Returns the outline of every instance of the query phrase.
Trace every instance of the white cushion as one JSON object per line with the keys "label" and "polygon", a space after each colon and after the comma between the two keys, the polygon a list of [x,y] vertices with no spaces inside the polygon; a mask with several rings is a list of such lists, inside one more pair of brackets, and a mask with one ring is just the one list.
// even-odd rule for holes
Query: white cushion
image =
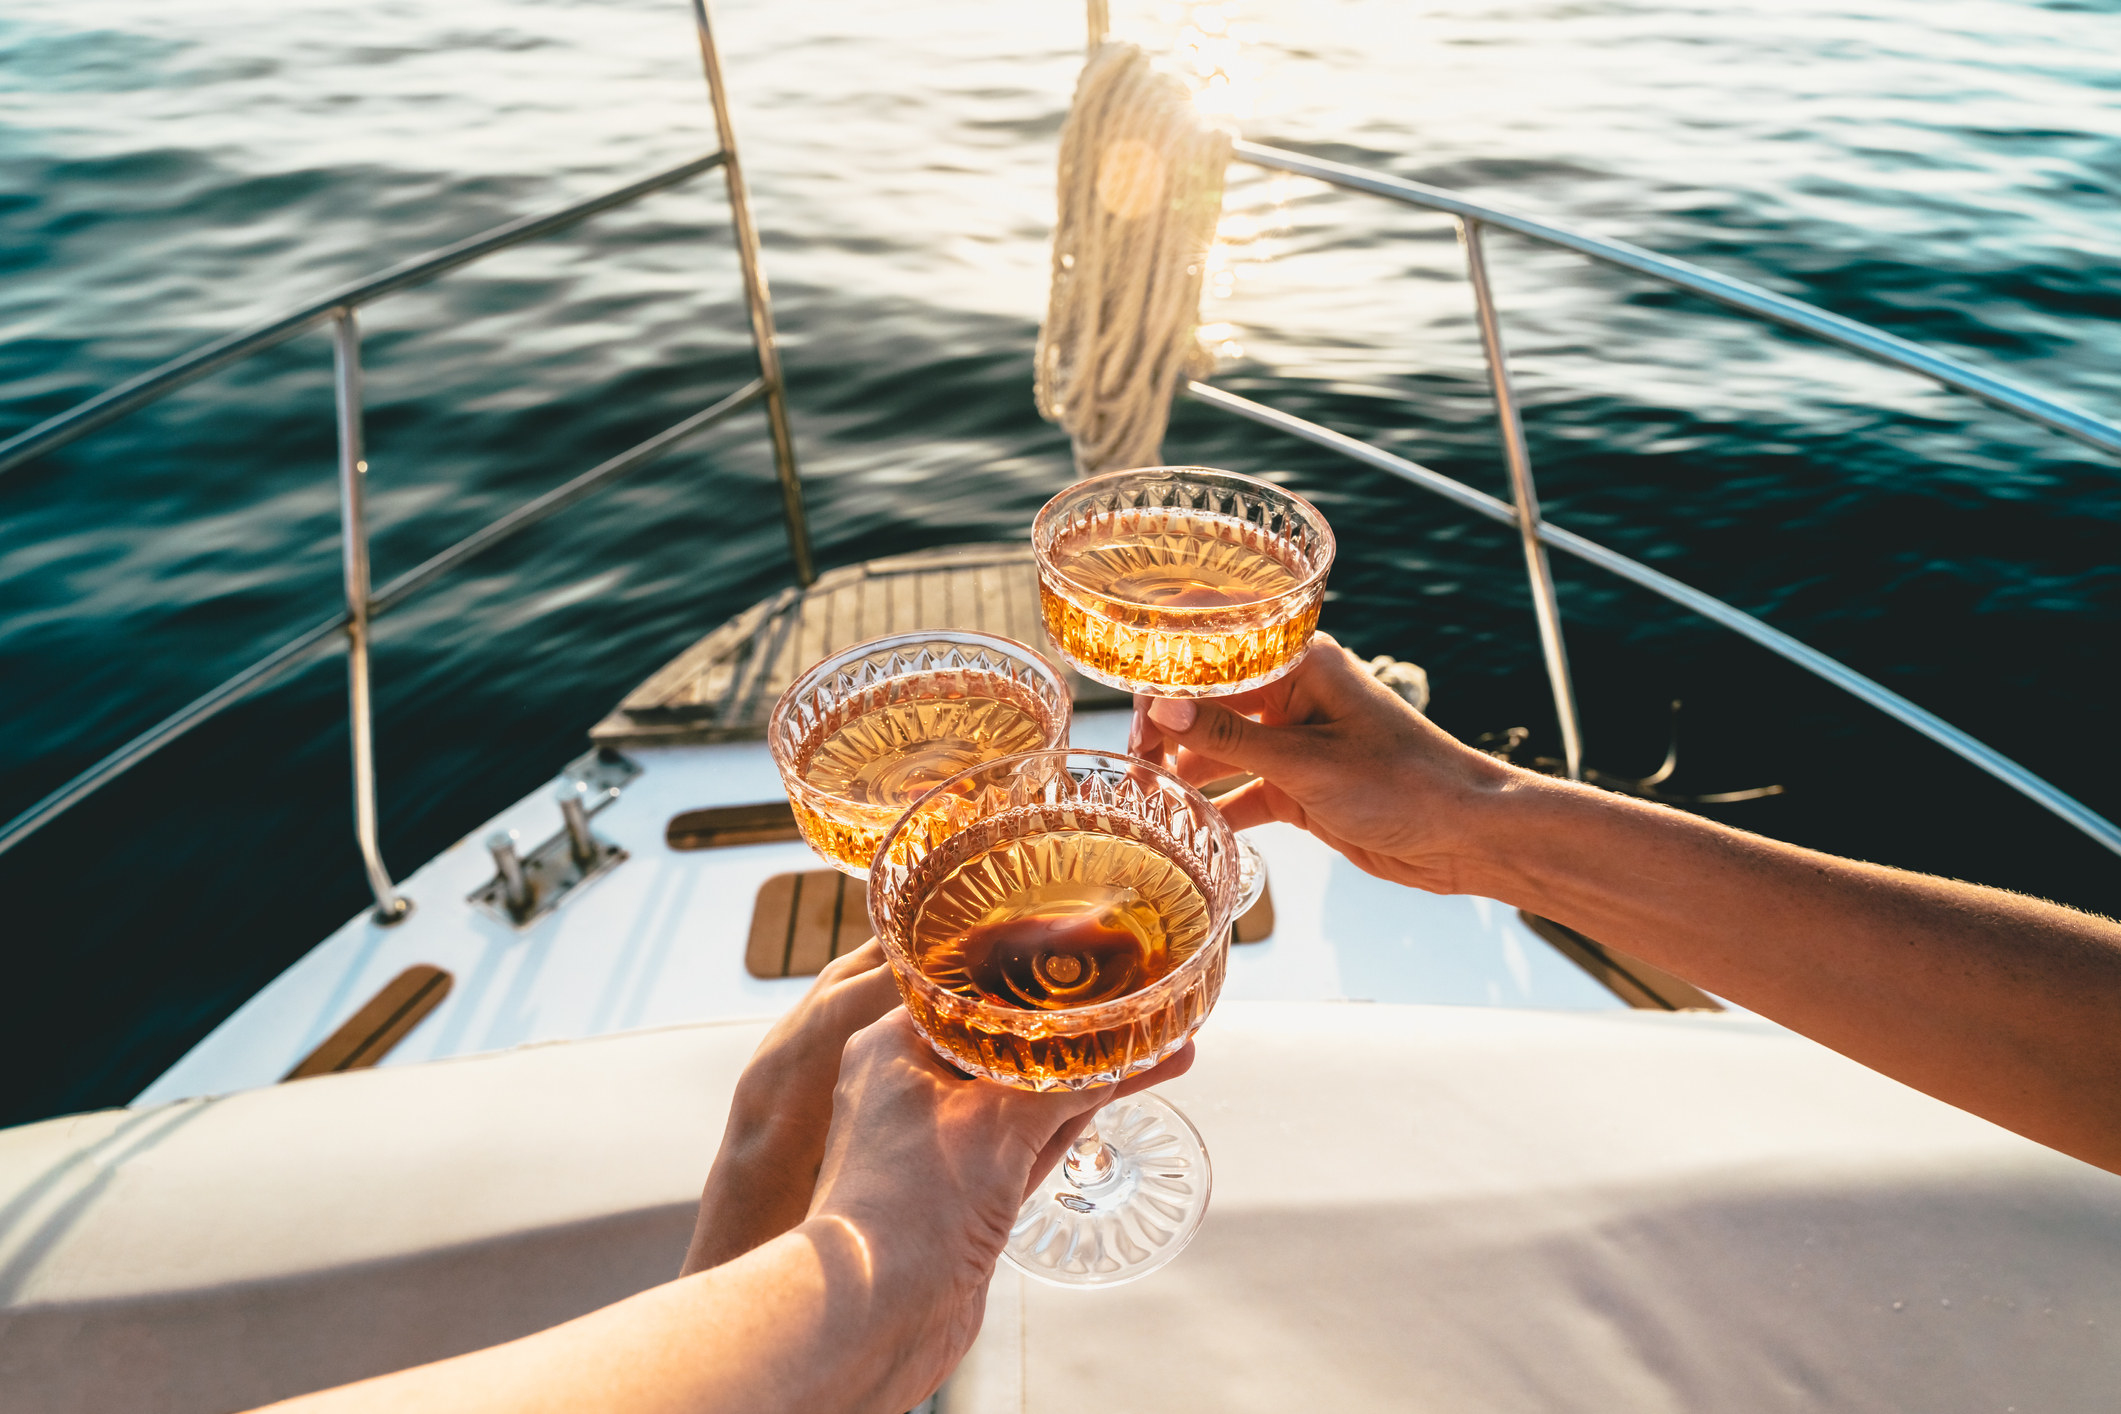
{"label": "white cushion", "polygon": [[[1172,1267],[1129,1288],[1074,1293],[1001,1278],[989,1330],[942,1400],[948,1411],[1217,1410],[2019,1409],[2096,1406],[2121,1362],[2121,1179],[2052,1154],[1750,1017],[1229,1002],[1208,1023],[1196,1072],[1167,1088],[1205,1134],[1215,1165],[1215,1195],[1202,1235]],[[0,1132],[0,1382],[7,1410],[226,1410],[511,1338],[673,1275],[735,1078],[765,1022],[678,1028],[316,1080],[140,1112],[109,1111]]]}

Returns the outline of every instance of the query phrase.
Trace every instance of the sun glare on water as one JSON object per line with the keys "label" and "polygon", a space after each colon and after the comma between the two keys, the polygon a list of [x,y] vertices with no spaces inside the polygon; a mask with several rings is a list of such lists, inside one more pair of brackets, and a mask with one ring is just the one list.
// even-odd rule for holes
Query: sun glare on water
{"label": "sun glare on water", "polygon": [[[1164,0],[1150,8],[1115,7],[1113,35],[1139,43],[1165,68],[1185,80],[1200,113],[1235,137],[1242,133],[1245,123],[1271,108],[1267,22],[1252,6],[1237,0]],[[1206,320],[1198,331],[1201,344],[1222,361],[1244,357],[1243,328],[1218,305],[1229,301],[1274,258],[1274,237],[1285,225],[1289,181],[1278,173],[1271,181],[1242,183],[1227,192],[1216,238],[1206,258],[1202,295]],[[1244,170],[1233,166],[1233,178]]]}

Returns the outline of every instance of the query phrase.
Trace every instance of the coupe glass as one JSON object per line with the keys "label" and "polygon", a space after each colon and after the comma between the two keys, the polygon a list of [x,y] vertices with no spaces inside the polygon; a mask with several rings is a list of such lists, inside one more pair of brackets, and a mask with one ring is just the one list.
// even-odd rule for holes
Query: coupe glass
{"label": "coupe glass", "polygon": [[1048,501],[1033,524],[1044,624],[1057,651],[1086,676],[1125,691],[1175,697],[1220,696],[1256,688],[1284,675],[1301,659],[1315,628],[1336,543],[1324,517],[1305,499],[1258,479],[1205,467],[1158,467],[1109,474],[1081,481]]}
{"label": "coupe glass", "polygon": [[[877,851],[869,892],[870,915],[912,1019],[943,1059],[980,1078],[1034,1090],[1101,1088],[1154,1066],[1178,1050],[1206,1018],[1221,990],[1241,866],[1239,847],[1225,820],[1199,792],[1156,765],[1114,753],[1075,749],[1031,753],[982,764],[945,781],[906,812]],[[1019,1216],[1004,1256],[1032,1277],[1070,1286],[1112,1285],[1142,1277],[1177,1256],[1198,1228],[1211,1189],[1207,1150],[1197,1130],[1170,1104],[1143,1092],[1106,1105]]]}
{"label": "coupe glass", "polygon": [[817,855],[855,878],[867,878],[879,843],[904,810],[936,784],[968,767],[1004,756],[1065,743],[1071,719],[1071,695],[1058,670],[1037,651],[1012,639],[977,632],[924,631],[877,638],[828,656],[799,677],[778,700],[769,720],[767,738],[798,824]]}

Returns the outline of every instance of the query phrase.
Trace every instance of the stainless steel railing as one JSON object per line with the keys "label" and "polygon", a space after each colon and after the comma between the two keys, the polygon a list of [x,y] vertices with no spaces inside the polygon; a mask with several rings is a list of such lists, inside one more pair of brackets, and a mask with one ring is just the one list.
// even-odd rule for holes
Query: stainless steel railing
{"label": "stainless steel railing", "polygon": [[[369,645],[371,623],[449,571],[755,402],[765,405],[796,579],[807,586],[815,572],[766,283],[705,1],[693,0],[702,64],[721,149],[587,200],[511,222],[385,270],[163,364],[0,443],[0,476],[229,364],[262,352],[330,320],[333,338],[345,608],[132,739],[0,827],[0,855],[20,843],[84,798],[235,703],[273,683],[345,635],[356,837],[376,904],[375,920],[388,926],[406,916],[412,904],[398,893],[382,857],[377,819]],[[759,376],[722,399],[500,518],[372,592],[363,491],[367,474],[358,317],[360,307],[500,251],[545,235],[718,168],[724,173]]]}
{"label": "stainless steel railing", "polygon": [[1236,160],[1297,174],[1526,236],[1687,290],[1761,318],[1793,327],[1882,363],[1904,369],[2048,427],[2111,455],[2121,456],[2121,425],[1878,329],[1717,272],[1620,241],[1592,236],[1428,185],[1242,140],[1233,145]]}
{"label": "stainless steel railing", "polygon": [[1241,140],[1234,145],[1235,159],[1451,215],[1460,232],[1512,490],[1511,504],[1357,439],[1202,383],[1190,382],[1186,391],[1205,404],[1325,447],[1394,475],[1519,531],[1546,666],[1570,776],[1581,778],[1583,746],[1547,550],[1549,546],[1589,562],[1722,624],[1916,730],[2120,855],[2121,828],[2026,768],[1893,691],[1760,620],[1638,562],[1543,521],[1485,258],[1482,233],[1491,226],[1574,251],[1720,302],[1756,317],[1788,325],[1879,362],[1917,374],[2121,457],[2121,425],[1883,331],[1681,260],[1514,213],[1444,189]]}
{"label": "stainless steel railing", "polygon": [[[133,739],[0,828],[1,854],[150,755],[347,636],[357,836],[382,922],[396,921],[410,907],[391,883],[377,840],[367,645],[369,624],[447,572],[754,402],[765,401],[796,576],[806,585],[815,576],[767,294],[704,2],[694,0],[703,62],[723,149],[582,203],[512,222],[380,273],[156,368],[0,444],[0,474],[238,359],[283,342],[327,319],[333,320],[347,607]],[[723,399],[515,510],[372,592],[368,583],[357,312],[362,304],[716,168],[725,171],[761,375]],[[2121,454],[2121,426],[1878,330],[1696,266],[1486,205],[1444,190],[1242,141],[1237,158],[1445,213],[1458,219],[1511,482],[1513,500],[1507,503],[1426,467],[1325,427],[1196,381],[1186,391],[1204,403],[1365,462],[1519,532],[1570,774],[1581,775],[1583,749],[1547,551],[1551,547],[1593,564],[1729,628],[1922,733],[2119,854],[2121,828],[2028,770],[1905,698],[1751,615],[1542,518],[1482,244],[1489,225],[1564,247],[1804,331],[1873,359],[1923,375],[2108,452]]]}

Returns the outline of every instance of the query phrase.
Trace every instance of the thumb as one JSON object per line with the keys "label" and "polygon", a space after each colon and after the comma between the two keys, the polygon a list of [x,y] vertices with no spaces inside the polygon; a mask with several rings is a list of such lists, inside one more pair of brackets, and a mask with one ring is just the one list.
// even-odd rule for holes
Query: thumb
{"label": "thumb", "polygon": [[1300,728],[1264,726],[1216,702],[1197,699],[1154,698],[1146,709],[1149,720],[1156,725],[1168,746],[1178,746],[1207,759],[1272,779],[1303,755]]}

